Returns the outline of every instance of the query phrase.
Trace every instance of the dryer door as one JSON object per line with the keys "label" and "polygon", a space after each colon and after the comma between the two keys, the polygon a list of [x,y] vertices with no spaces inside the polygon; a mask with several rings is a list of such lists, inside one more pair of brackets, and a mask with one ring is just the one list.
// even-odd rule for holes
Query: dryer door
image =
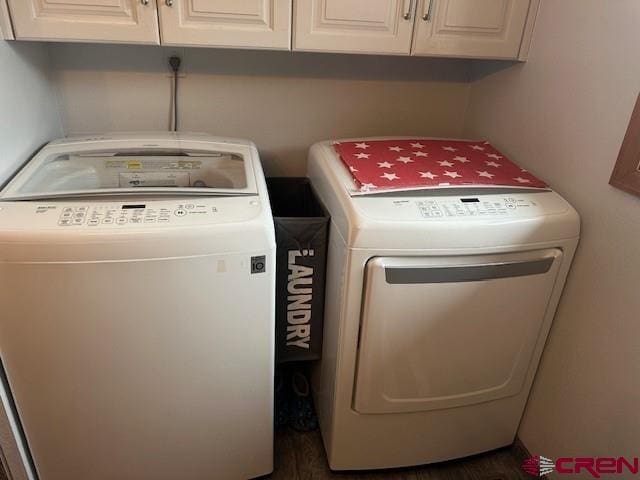
{"label": "dryer door", "polygon": [[376,257],[367,262],[354,407],[360,413],[412,412],[455,407],[492,400],[517,394],[523,386],[545,318],[553,315],[550,301],[562,259],[562,252],[556,248],[540,251],[498,255],[448,257]]}

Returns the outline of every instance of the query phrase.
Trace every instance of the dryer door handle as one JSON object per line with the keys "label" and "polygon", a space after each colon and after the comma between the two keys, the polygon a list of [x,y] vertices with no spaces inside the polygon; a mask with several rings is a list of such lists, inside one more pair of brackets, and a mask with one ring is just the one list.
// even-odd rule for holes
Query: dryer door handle
{"label": "dryer door handle", "polygon": [[385,267],[385,279],[388,284],[417,284],[470,282],[542,274],[548,272],[554,261],[555,257],[546,257],[539,259],[533,260],[471,265],[438,266],[420,267]]}

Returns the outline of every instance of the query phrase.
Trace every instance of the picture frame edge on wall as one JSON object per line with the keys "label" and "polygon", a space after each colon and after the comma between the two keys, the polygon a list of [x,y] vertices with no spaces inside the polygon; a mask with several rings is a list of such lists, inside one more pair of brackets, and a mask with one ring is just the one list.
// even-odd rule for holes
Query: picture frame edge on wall
{"label": "picture frame edge on wall", "polygon": [[609,184],[628,193],[634,194],[640,197],[640,94],[639,94],[621,147],[618,156],[616,163],[609,181]]}

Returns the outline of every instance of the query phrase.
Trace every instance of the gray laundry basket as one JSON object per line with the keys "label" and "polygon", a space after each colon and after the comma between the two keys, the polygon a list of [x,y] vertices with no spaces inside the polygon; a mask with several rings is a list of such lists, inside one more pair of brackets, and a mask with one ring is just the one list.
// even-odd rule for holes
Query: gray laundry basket
{"label": "gray laundry basket", "polygon": [[301,177],[280,177],[267,179],[275,226],[277,248],[276,261],[276,359],[278,363],[321,359],[322,346],[326,259],[330,216],[313,190],[308,179]]}

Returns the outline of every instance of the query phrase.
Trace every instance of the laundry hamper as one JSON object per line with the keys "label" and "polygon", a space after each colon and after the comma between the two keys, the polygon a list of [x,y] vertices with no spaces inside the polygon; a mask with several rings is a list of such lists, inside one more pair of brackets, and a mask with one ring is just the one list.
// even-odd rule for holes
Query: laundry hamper
{"label": "laundry hamper", "polygon": [[277,248],[276,261],[276,359],[277,363],[317,360],[321,358],[322,344],[326,257],[330,216],[313,190],[307,177],[273,177],[266,179],[274,218]]}

